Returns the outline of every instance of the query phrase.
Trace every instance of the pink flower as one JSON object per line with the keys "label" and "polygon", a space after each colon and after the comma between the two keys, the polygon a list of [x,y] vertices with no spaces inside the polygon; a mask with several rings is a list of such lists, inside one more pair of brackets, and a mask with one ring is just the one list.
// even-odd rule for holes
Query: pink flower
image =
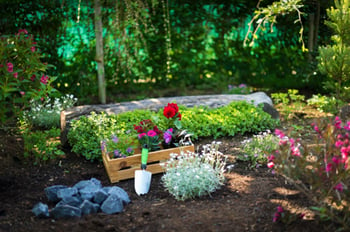
{"label": "pink flower", "polygon": [[339,148],[340,147],[344,144],[343,143],[341,140],[337,140],[335,144],[335,146]]}
{"label": "pink flower", "polygon": [[277,212],[274,214],[273,221],[273,222],[277,222],[279,219],[281,215]]}
{"label": "pink flower", "polygon": [[21,34],[21,33],[28,34],[27,30],[25,29],[19,29],[18,33]]}
{"label": "pink flower", "polygon": [[343,191],[344,187],[342,183],[338,183],[334,188],[336,191],[341,192]]}
{"label": "pink flower", "polygon": [[341,161],[339,157],[335,156],[331,158],[333,159],[332,160],[334,164],[339,165]]}
{"label": "pink flower", "polygon": [[32,53],[33,52],[35,52],[35,47],[33,45],[31,48]]}
{"label": "pink flower", "polygon": [[157,136],[157,133],[153,130],[149,130],[147,133],[148,136],[152,137]]}
{"label": "pink flower", "polygon": [[139,140],[140,139],[144,137],[145,135],[146,137],[146,133],[142,133],[138,135]]}
{"label": "pink flower", "polygon": [[9,73],[13,72],[13,64],[9,62],[8,64],[7,62],[8,72],[11,72]]}
{"label": "pink flower", "polygon": [[44,83],[42,84],[46,85],[48,81],[48,77],[46,74],[46,76],[43,74],[40,81],[42,82],[40,83]]}
{"label": "pink flower", "polygon": [[316,132],[320,133],[320,131],[317,125],[316,126],[315,124],[314,129]]}
{"label": "pink flower", "polygon": [[270,155],[268,158],[269,161],[272,161],[276,158],[275,157],[274,155]]}
{"label": "pink flower", "polygon": [[267,165],[268,168],[273,168],[274,167],[274,163],[271,161],[272,162],[268,162]]}
{"label": "pink flower", "polygon": [[16,78],[17,80],[18,76],[18,72],[17,72],[13,74],[14,78]]}
{"label": "pink flower", "polygon": [[281,130],[277,129],[275,129],[275,133],[278,137],[282,139],[284,136],[285,138],[285,135]]}
{"label": "pink flower", "polygon": [[33,81],[34,83],[36,76],[34,73],[31,77],[31,81]]}
{"label": "pink flower", "polygon": [[20,91],[20,93],[22,96],[26,94],[25,93],[24,91]]}
{"label": "pink flower", "polygon": [[337,129],[341,129],[341,123],[342,123],[339,117],[337,116],[336,116],[334,125]]}
{"label": "pink flower", "polygon": [[330,163],[329,162],[326,166],[326,172],[330,172],[332,169],[332,164]]}
{"label": "pink flower", "polygon": [[350,131],[350,121],[348,121],[344,127],[345,130]]}
{"label": "pink flower", "polygon": [[277,212],[280,213],[284,212],[284,210],[282,206],[278,206],[277,208]]}

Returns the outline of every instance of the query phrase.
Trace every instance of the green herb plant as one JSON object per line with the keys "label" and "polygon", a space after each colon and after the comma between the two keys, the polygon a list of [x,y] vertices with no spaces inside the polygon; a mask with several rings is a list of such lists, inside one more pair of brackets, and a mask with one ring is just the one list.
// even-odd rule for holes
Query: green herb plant
{"label": "green herb plant", "polygon": [[278,147],[279,139],[269,131],[263,132],[258,133],[260,134],[255,135],[251,138],[242,141],[242,154],[238,155],[238,159],[249,163],[250,168],[257,168],[267,164],[268,158]]}
{"label": "green herb plant", "polygon": [[204,146],[202,153],[196,154],[198,153],[187,152],[189,153],[182,152],[179,154],[171,154],[171,158],[164,166],[166,172],[162,177],[162,182],[167,191],[174,196],[176,200],[183,201],[197,197],[199,197],[213,193],[223,185],[225,179],[224,175],[226,162],[226,159],[218,150],[220,143],[218,142],[212,142],[212,143]]}

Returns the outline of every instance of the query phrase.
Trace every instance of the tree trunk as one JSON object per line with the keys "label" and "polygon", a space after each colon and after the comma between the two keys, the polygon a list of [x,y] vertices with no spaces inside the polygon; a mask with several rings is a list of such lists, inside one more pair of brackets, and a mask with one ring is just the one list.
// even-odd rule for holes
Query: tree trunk
{"label": "tree trunk", "polygon": [[96,48],[96,57],[97,67],[98,83],[99,99],[100,103],[105,104],[106,102],[106,85],[105,81],[104,60],[103,61],[104,54],[103,49],[102,24],[101,5],[100,0],[94,0],[94,5],[95,16],[94,18],[95,22],[95,26]]}

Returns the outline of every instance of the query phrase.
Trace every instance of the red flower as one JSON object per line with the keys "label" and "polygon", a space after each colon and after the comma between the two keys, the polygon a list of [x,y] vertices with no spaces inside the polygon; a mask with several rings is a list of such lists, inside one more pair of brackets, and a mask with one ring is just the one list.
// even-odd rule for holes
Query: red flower
{"label": "red flower", "polygon": [[47,76],[43,75],[42,76],[40,82],[41,80],[41,84],[42,82],[45,86],[47,84],[48,80],[48,76],[46,75]]}
{"label": "red flower", "polygon": [[167,106],[167,107],[164,108],[163,114],[165,117],[169,119],[169,118],[173,118],[176,114],[176,112],[174,108],[172,107]]}
{"label": "red flower", "polygon": [[175,103],[168,103],[167,107],[173,108],[175,110],[175,114],[178,113],[179,109],[177,104]]}

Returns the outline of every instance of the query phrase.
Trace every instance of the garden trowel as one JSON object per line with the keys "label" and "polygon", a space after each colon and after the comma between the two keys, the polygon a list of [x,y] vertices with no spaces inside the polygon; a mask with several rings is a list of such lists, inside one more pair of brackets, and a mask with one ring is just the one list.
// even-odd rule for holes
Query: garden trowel
{"label": "garden trowel", "polygon": [[141,157],[141,170],[136,170],[135,173],[135,185],[134,183],[135,190],[138,195],[147,194],[149,190],[151,182],[152,173],[148,171],[146,171],[147,166],[148,152],[149,152],[147,146],[146,146],[142,148]]}

